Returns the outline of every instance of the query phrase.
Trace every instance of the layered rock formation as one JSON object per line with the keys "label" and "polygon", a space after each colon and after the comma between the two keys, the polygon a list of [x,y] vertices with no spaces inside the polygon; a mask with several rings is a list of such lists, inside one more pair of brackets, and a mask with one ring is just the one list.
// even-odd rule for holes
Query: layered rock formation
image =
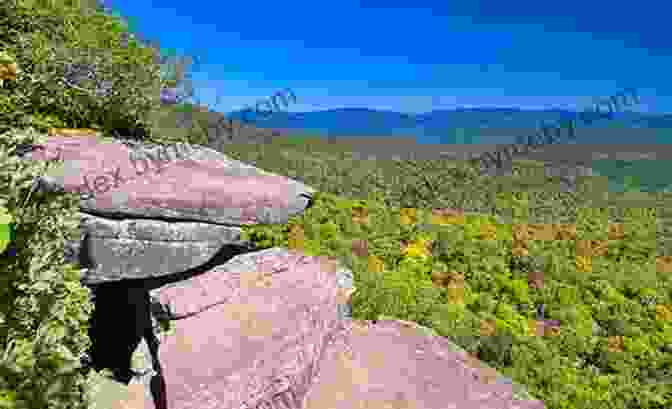
{"label": "layered rock formation", "polygon": [[[36,182],[37,188],[80,192],[81,236],[69,246],[70,257],[86,269],[81,282],[93,289],[95,308],[91,328],[93,367],[113,369],[116,381],[129,385],[141,385],[137,403],[154,409],[349,408],[375,407],[433,409],[458,408],[543,408],[542,402],[524,399],[504,378],[490,375],[488,382],[476,378],[484,369],[472,369],[465,353],[442,338],[400,322],[373,324],[350,320],[347,301],[353,290],[352,274],[333,259],[309,256],[282,248],[259,250],[240,240],[241,225],[285,222],[311,205],[312,188],[228,158],[217,151],[190,145],[172,148],[104,141],[93,135],[70,137],[57,135],[25,156],[27,160],[61,160],[60,166]],[[158,331],[160,321],[172,321],[175,330],[166,334]],[[140,358],[131,369],[131,357]]]}

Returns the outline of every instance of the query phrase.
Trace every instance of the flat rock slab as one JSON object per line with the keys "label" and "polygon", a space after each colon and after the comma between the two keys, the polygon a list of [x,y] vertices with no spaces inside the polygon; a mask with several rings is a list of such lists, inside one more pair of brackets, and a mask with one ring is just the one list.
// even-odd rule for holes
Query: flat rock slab
{"label": "flat rock slab", "polygon": [[318,375],[310,387],[302,405],[302,409],[526,409],[544,409],[542,401],[525,399],[515,392],[511,383],[507,382],[493,370],[471,360],[445,338],[435,336],[413,323],[396,320],[386,320],[375,323],[348,320],[342,323],[340,331],[330,340],[320,362]]}
{"label": "flat rock slab", "polygon": [[53,136],[27,156],[30,160],[57,160],[64,161],[40,179],[47,189],[82,193],[81,210],[112,216],[182,219],[229,225],[284,223],[292,216],[300,213],[308,206],[313,189],[291,179],[261,171],[206,148],[183,144],[169,145],[152,149],[133,149],[119,142],[104,141],[91,136],[67,137]]}
{"label": "flat rock slab", "polygon": [[[339,321],[339,305],[346,304],[349,298],[348,290],[341,287],[350,277],[337,277],[338,267],[334,259],[307,256],[279,248],[234,257],[231,261],[201,275],[153,290],[150,294],[168,309],[174,329],[160,336],[159,358],[166,387],[166,400],[170,409],[243,408],[298,408],[312,380],[327,340]],[[147,408],[151,400],[147,394]]]}
{"label": "flat rock slab", "polygon": [[240,243],[241,225],[286,223],[290,217],[301,213],[311,204],[311,195],[315,190],[297,181],[271,173],[228,157],[214,150],[197,145],[183,144],[164,145],[118,141],[84,133],[70,136],[57,135],[48,137],[30,153],[23,155],[24,159],[59,163],[36,181],[38,190],[80,192],[80,235],[67,245],[66,257],[88,269],[82,280],[88,284],[174,275],[203,265],[227,245]]}
{"label": "flat rock slab", "polygon": [[[227,244],[239,243],[241,238],[241,227],[216,225],[199,222],[175,222],[150,219],[112,219],[81,213],[79,242],[69,244],[74,253],[68,258],[86,266],[87,270],[83,273],[82,282],[89,285],[125,279],[141,279],[165,276],[185,271],[205,264]],[[86,262],[81,259],[82,244],[85,250]]]}

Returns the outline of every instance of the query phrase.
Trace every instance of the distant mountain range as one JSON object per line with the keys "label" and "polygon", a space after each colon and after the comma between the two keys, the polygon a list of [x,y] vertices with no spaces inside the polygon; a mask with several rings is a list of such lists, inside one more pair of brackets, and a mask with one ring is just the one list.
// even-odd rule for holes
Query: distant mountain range
{"label": "distant mountain range", "polygon": [[[240,113],[226,114],[214,111],[205,106],[196,106],[191,110],[177,110],[169,105],[157,113],[160,126],[157,132],[180,141],[194,131],[194,120],[200,122],[207,132],[207,146],[225,152],[228,143],[264,143],[270,138],[297,135],[329,137],[340,142],[362,156],[384,158],[401,157],[411,154],[417,159],[428,158],[470,158],[487,151],[498,150],[497,144],[514,142],[517,136],[525,136],[535,131],[538,123],[545,121],[551,122],[573,117],[577,114],[571,111],[553,110],[539,111],[502,108],[497,109],[479,108],[437,111],[416,115],[366,109],[340,109],[296,114],[283,112],[273,114],[270,119],[247,124],[232,136],[222,122],[224,118],[240,120]],[[621,191],[627,183],[634,183],[645,191],[672,191],[672,180],[668,179],[672,156],[672,114],[656,115],[627,112],[618,114],[613,120],[603,120],[590,127],[578,126],[577,131],[578,144],[553,144],[527,155],[527,159],[550,164],[589,166],[596,174],[608,177],[611,190]]]}
{"label": "distant mountain range", "polygon": [[[471,108],[448,110],[437,110],[421,114],[410,114],[361,108],[344,108],[302,113],[274,112],[268,119],[255,119],[247,114],[256,127],[279,129],[307,135],[354,137],[358,136],[375,137],[414,137],[417,143],[474,144],[513,143],[516,136],[533,131],[543,122],[552,123],[577,116],[577,112],[557,109],[549,110],[526,110],[514,108]],[[634,112],[623,112],[615,115],[614,119],[595,122],[590,126],[580,125],[577,129],[578,143],[672,143],[672,114],[650,114]],[[232,112],[225,117],[241,120],[241,112]]]}

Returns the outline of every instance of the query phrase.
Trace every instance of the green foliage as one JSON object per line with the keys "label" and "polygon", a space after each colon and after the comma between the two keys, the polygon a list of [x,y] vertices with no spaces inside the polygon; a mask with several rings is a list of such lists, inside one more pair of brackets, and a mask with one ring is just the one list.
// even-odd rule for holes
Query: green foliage
{"label": "green foliage", "polygon": [[[573,192],[542,188],[558,182],[552,178],[506,180],[481,175],[467,164],[443,160],[409,161],[366,160],[355,155],[356,148],[312,138],[279,138],[271,144],[228,144],[226,154],[255,166],[302,181],[323,191],[315,197],[315,205],[283,226],[247,226],[242,236],[262,247],[295,246],[297,228],[303,232],[301,247],[307,254],[337,256],[353,273],[357,289],[351,302],[354,319],[398,318],[426,325],[520,384],[549,408],[670,408],[669,382],[672,327],[662,307],[672,305],[672,278],[656,270],[656,261],[666,241],[656,234],[669,202],[638,209],[623,205],[615,194],[600,202],[595,180],[583,180]],[[31,182],[45,164],[21,162],[8,155],[18,143],[37,140],[37,133],[25,129],[32,124],[39,132],[51,127],[94,128],[110,133],[119,129],[146,129],[155,141],[213,143],[208,132],[218,122],[213,113],[185,102],[169,107],[159,105],[159,90],[171,80],[163,78],[160,53],[128,36],[126,25],[85,2],[9,0],[0,4],[0,51],[17,64],[16,78],[4,80],[0,89],[0,131],[12,130],[0,135],[0,206],[16,221],[15,242],[17,257],[0,259],[3,283],[0,290],[0,347],[4,352],[0,370],[0,408],[85,408],[101,374],[85,374],[78,366],[78,356],[87,348],[86,324],[91,308],[87,290],[79,285],[79,270],[62,259],[64,239],[78,229],[77,196],[32,192]],[[565,240],[525,240],[526,254],[520,252],[511,224],[532,223],[576,223],[577,237]],[[606,255],[592,258],[589,272],[575,262],[579,240],[608,240]],[[467,212],[465,222],[438,226],[430,222],[431,209],[458,208]],[[607,223],[625,222],[624,237],[612,240],[606,238]],[[559,333],[540,335],[533,325],[556,319]],[[400,208],[417,208],[417,222],[400,224]],[[545,279],[541,289],[528,286],[528,273],[542,271]],[[494,322],[494,334],[483,334],[483,322]],[[366,242],[367,255],[353,250],[353,244]],[[534,307],[545,306],[545,317],[538,317]],[[444,273],[453,277],[449,283],[436,279]],[[352,216],[368,212],[368,222]],[[185,123],[186,134],[172,131]],[[424,241],[431,243],[423,256]],[[93,70],[93,79],[82,75]]]}
{"label": "green foliage", "polygon": [[512,362],[513,336],[506,334],[496,334],[492,336],[484,338],[478,347],[477,354],[478,358],[484,361],[499,367],[506,366],[510,366]]}
{"label": "green foliage", "polygon": [[[87,333],[88,320],[93,307],[88,289],[80,285],[81,270],[63,260],[65,240],[75,238],[79,230],[78,196],[35,192],[32,183],[35,177],[53,165],[19,160],[13,153],[19,143],[44,143],[42,135],[50,128],[92,128],[114,135],[119,131],[138,130],[151,137],[160,103],[159,91],[170,80],[162,77],[159,52],[136,41],[120,19],[106,15],[95,0],[8,0],[0,3],[0,76],[0,176],[1,244],[3,250],[10,237],[14,251],[1,258],[2,283],[0,293],[0,408],[89,408],[104,373],[88,372],[81,367],[80,357],[90,344]],[[7,236],[10,220],[13,236]]]}
{"label": "green foliage", "polygon": [[13,56],[20,70],[15,80],[7,81],[0,90],[0,132],[13,127],[22,128],[33,126],[41,132],[50,127],[93,128],[108,132],[122,128],[151,127],[149,116],[159,105],[159,92],[161,85],[158,66],[154,62],[154,50],[140,45],[133,39],[124,39],[124,26],[116,19],[82,5],[77,1],[56,0],[52,1],[6,0],[0,6],[0,49]]}
{"label": "green foliage", "polygon": [[4,252],[9,245],[12,239],[13,221],[12,217],[7,211],[7,209],[0,205],[0,255]]}
{"label": "green foliage", "polygon": [[80,357],[90,343],[87,333],[88,321],[92,308],[89,290],[80,285],[80,270],[75,266],[64,262],[64,242],[78,233],[79,225],[78,205],[79,197],[75,194],[42,193],[33,190],[33,179],[47,170],[45,163],[20,160],[13,152],[18,144],[43,142],[41,135],[32,129],[22,131],[14,129],[0,135],[0,201],[15,220],[15,257],[0,257],[0,269],[3,273],[0,300],[0,388],[3,406],[15,408],[85,408],[87,385],[91,381],[81,371]]}
{"label": "green foliage", "polygon": [[[315,205],[289,223],[305,229],[305,246],[311,253],[336,256],[352,269],[357,290],[350,301],[354,319],[382,319],[386,317],[414,321],[431,328],[526,388],[531,395],[544,401],[547,408],[667,408],[672,401],[669,392],[672,323],[661,318],[660,305],[672,305],[672,276],[655,268],[660,253],[658,232],[659,207],[597,206],[581,197],[591,188],[580,184],[575,192],[546,192],[537,188],[507,190],[494,180],[467,178],[470,170],[458,164],[424,163],[404,164],[384,162],[351,162],[331,144],[284,148],[285,155],[278,155],[276,145],[244,148],[232,145],[226,153],[244,161],[254,158],[264,169],[300,179],[324,191],[316,196]],[[529,254],[512,254],[517,244],[511,224],[544,223],[575,223],[576,235],[566,239],[524,241]],[[290,229],[286,226],[245,226],[243,236],[268,246],[287,246]],[[467,213],[463,223],[436,226],[428,222],[431,208],[479,209],[480,215]],[[575,264],[579,244],[587,240],[607,242],[605,254],[592,257],[592,270],[584,271]],[[431,278],[433,273],[451,271],[463,273],[463,302],[451,302],[450,289]],[[430,238],[429,258],[406,257],[400,247],[421,237]],[[384,271],[370,271],[366,256],[354,255],[352,243],[365,240],[369,255],[382,259]],[[417,221],[411,225],[399,224],[401,207],[417,208]],[[609,223],[624,223],[623,237],[614,240],[607,237]],[[528,273],[543,271],[543,287],[529,287]],[[367,209],[369,223],[354,223],[352,216],[354,208]],[[495,333],[487,336],[481,333],[483,321],[494,322]],[[366,196],[342,193],[358,191],[367,182]],[[477,192],[471,189],[481,183],[492,191]],[[544,317],[539,317],[535,306],[544,305]],[[456,188],[442,197],[445,185]],[[339,176],[347,168],[349,181]],[[408,190],[408,184],[416,184],[415,192]],[[464,176],[460,184],[455,176]]]}
{"label": "green foliage", "polygon": [[34,177],[45,171],[44,164],[19,160],[13,153],[18,143],[44,143],[42,135],[50,128],[94,128],[108,135],[139,130],[153,140],[161,142],[160,138],[153,138],[160,101],[159,91],[168,81],[162,75],[158,51],[135,40],[121,20],[105,14],[95,1],[37,0],[8,0],[0,3],[0,43],[2,80],[0,84],[0,206],[2,218],[0,242],[3,251],[7,240],[8,217],[13,218],[13,256],[0,258],[2,282],[0,292],[0,407],[16,409],[73,408],[90,408],[104,373],[97,373],[81,368],[80,357],[90,345],[87,329],[92,307],[89,290],[80,284],[81,270],[63,260],[65,240],[75,238],[79,231],[78,196],[34,192],[32,184]]}

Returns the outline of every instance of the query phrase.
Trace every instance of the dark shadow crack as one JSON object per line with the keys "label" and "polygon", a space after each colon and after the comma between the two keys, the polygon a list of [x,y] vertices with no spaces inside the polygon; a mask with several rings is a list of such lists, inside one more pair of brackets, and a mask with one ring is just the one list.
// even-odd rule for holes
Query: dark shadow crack
{"label": "dark shadow crack", "polygon": [[[159,350],[159,341],[154,330],[152,319],[153,311],[156,307],[152,302],[149,292],[154,289],[199,275],[227,262],[237,255],[248,253],[259,249],[251,243],[242,241],[234,244],[227,244],[207,262],[196,267],[168,276],[137,279],[129,279],[97,284],[87,285],[91,289],[93,296],[94,310],[90,320],[89,335],[92,343],[83,362],[84,368],[111,369],[115,381],[128,385],[133,378],[144,375],[132,369],[131,361],[134,352],[144,337],[150,352],[153,370],[157,373],[150,379],[150,391],[157,409],[166,409],[166,386],[158,354]],[[84,263],[87,259],[87,251],[82,251],[79,257]],[[85,235],[82,242],[84,250],[89,236]],[[119,325],[120,320],[124,325]]]}
{"label": "dark shadow crack", "polygon": [[[166,285],[185,280],[204,273],[219,265],[224,264],[237,255],[243,254],[259,250],[253,243],[246,241],[237,241],[239,242],[223,244],[220,250],[216,253],[206,262],[202,264],[183,271],[158,277],[152,277],[128,279],[123,279],[113,282],[95,283],[85,284],[90,288],[104,288],[122,285],[126,287],[142,287],[149,291]],[[89,262],[89,264],[80,264],[81,268],[91,267],[90,258],[84,241],[83,240],[79,258],[81,262]],[[88,239],[88,235],[86,235],[84,240]]]}

